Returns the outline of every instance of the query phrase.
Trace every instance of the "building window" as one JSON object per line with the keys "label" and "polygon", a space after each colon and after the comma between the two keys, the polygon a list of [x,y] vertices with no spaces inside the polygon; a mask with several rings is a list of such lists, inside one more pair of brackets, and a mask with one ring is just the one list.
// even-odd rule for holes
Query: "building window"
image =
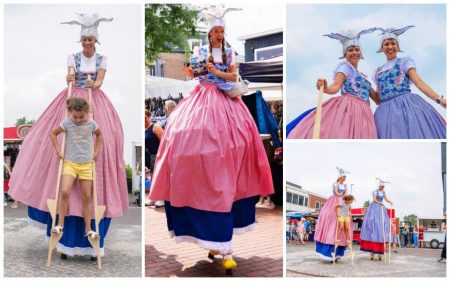
{"label": "building window", "polygon": [[303,196],[299,196],[299,205],[302,206],[304,205],[304,197]]}
{"label": "building window", "polygon": [[292,193],[289,193],[288,191],[287,196],[287,203],[291,203],[292,201]]}
{"label": "building window", "polygon": [[308,207],[308,198],[305,198],[305,205],[304,206]]}
{"label": "building window", "polygon": [[298,205],[298,197],[300,197],[296,194],[293,195],[293,199],[292,203]]}
{"label": "building window", "polygon": [[315,202],[315,207],[316,209],[320,209],[320,202],[318,201]]}
{"label": "building window", "polygon": [[155,69],[155,65],[150,65],[149,68],[148,74],[151,76],[155,76],[156,72]]}
{"label": "building window", "polygon": [[276,45],[262,48],[258,48],[254,50],[254,53],[255,61],[262,60],[270,59],[271,58],[278,57],[283,55],[283,46],[281,43],[280,45]]}

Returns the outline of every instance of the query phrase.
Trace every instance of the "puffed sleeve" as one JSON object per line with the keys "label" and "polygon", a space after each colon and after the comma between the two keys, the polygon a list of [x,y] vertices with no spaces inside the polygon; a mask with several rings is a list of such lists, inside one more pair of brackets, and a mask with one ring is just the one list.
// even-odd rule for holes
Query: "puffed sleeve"
{"label": "puffed sleeve", "polygon": [[401,70],[405,73],[411,68],[416,68],[416,65],[413,59],[409,57],[403,57],[405,58],[401,58],[401,61],[400,66]]}
{"label": "puffed sleeve", "polygon": [[335,78],[338,72],[343,73],[346,77],[346,79],[353,79],[355,76],[355,70],[347,61],[343,61],[338,64],[333,73],[333,77]]}
{"label": "puffed sleeve", "polygon": [[60,124],[61,129],[63,129],[63,131],[66,131],[68,125],[71,123],[69,119],[64,119]]}
{"label": "puffed sleeve", "polygon": [[75,65],[75,58],[74,54],[69,54],[67,58],[67,66],[70,67],[76,68]]}
{"label": "puffed sleeve", "polygon": [[208,51],[207,46],[203,46],[201,47],[196,46],[193,50],[193,56],[191,60],[191,63],[194,63],[199,62],[205,60],[208,53]]}
{"label": "puffed sleeve", "polygon": [[102,56],[102,59],[100,63],[99,68],[102,69],[107,70],[107,56]]}

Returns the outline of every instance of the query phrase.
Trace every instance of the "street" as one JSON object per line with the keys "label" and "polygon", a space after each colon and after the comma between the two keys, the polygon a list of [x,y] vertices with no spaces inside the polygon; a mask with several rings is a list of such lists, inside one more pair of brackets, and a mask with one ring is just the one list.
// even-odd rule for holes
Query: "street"
{"label": "street", "polygon": [[374,261],[370,261],[370,254],[365,252],[360,252],[358,244],[353,246],[353,250],[355,254],[354,265],[351,264],[350,252],[348,249],[344,258],[334,265],[330,262],[325,261],[321,261],[315,253],[314,243],[308,242],[305,246],[295,245],[288,242],[286,250],[286,263],[287,277],[303,276],[318,277],[446,277],[446,262],[439,263],[435,261],[440,257],[441,249],[419,248],[421,249],[409,248],[399,248],[397,254],[392,253],[391,259],[391,263],[385,263],[384,258],[379,262],[376,255]]}
{"label": "street", "polygon": [[26,206],[19,204],[19,209],[4,207],[4,277],[141,277],[141,208],[131,207],[122,217],[113,219],[105,241],[105,255],[102,259],[102,270],[97,270],[97,263],[92,261],[86,256],[69,257],[68,260],[61,260],[54,249],[52,260],[52,265],[49,269],[46,265],[48,249],[48,244],[45,240],[45,231],[29,225],[28,226],[27,210]]}
{"label": "street", "polygon": [[[221,257],[212,262],[207,257],[208,251],[190,243],[182,243],[176,244],[174,240],[169,237],[166,224],[166,218],[164,208],[146,207],[145,212],[146,223],[145,246],[145,266],[146,276],[157,277],[170,277],[174,276],[185,277],[225,277],[225,272],[221,265]],[[238,277],[283,277],[283,241],[282,208],[270,209],[257,208],[256,217],[256,230],[240,235],[233,236],[234,258],[238,265],[234,272],[233,276]]]}

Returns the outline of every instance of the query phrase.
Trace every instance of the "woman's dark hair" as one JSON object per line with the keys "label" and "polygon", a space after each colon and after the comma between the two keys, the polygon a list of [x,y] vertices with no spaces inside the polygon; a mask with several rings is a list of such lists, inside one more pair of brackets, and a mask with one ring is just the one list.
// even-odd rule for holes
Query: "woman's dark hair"
{"label": "woman's dark hair", "polygon": [[[223,64],[226,64],[227,62],[227,57],[225,49],[225,38],[223,38],[221,43],[222,47],[222,60]],[[212,50],[211,37],[208,33],[209,50],[209,54],[208,61],[210,63],[214,63],[214,60],[212,54]]]}
{"label": "woman's dark hair", "polygon": [[86,100],[82,98],[78,98],[75,97],[67,99],[66,104],[67,108],[69,112],[74,111],[80,111],[89,112],[89,106]]}

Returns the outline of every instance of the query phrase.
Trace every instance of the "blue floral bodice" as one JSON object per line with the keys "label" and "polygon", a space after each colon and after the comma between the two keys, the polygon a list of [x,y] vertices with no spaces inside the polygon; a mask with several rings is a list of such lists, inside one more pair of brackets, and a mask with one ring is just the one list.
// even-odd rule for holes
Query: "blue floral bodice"
{"label": "blue floral bodice", "polygon": [[97,73],[98,73],[101,62],[102,62],[103,56],[98,54],[95,54],[96,66],[96,71],[91,73],[92,72],[83,72],[79,71],[81,63],[81,53],[77,53],[74,55],[75,61],[75,72],[76,70],[75,77],[75,84],[77,88],[87,88],[87,84],[86,82],[89,74],[90,76],[91,74],[91,80],[96,80]]}
{"label": "blue floral bodice", "polygon": [[[200,55],[196,56],[191,59],[191,65],[195,65],[204,60],[208,61],[208,56],[213,54],[210,54],[207,46],[204,46],[200,48]],[[213,75],[209,72],[205,75],[199,76],[199,81],[201,82],[205,82],[219,84],[227,82],[227,80],[221,78]],[[225,48],[226,56],[227,56],[227,60],[226,64],[220,63],[214,63],[215,68],[223,72],[228,72],[229,66],[230,68],[231,56],[231,49],[227,48]]]}
{"label": "blue floral bodice", "polygon": [[350,94],[364,100],[365,101],[369,101],[369,96],[371,88],[371,83],[360,72],[356,71],[355,78],[351,80],[350,79],[346,79],[341,87],[342,95],[349,94]]}
{"label": "blue floral bodice", "polygon": [[333,193],[335,193],[335,189],[337,188],[337,193],[339,193],[335,195],[344,195],[347,189],[347,185],[344,183],[345,184],[340,184],[337,182],[336,181],[333,185]]}
{"label": "blue floral bodice", "polygon": [[402,71],[400,66],[401,60],[399,57],[393,64],[392,68],[380,72],[381,68],[380,66],[376,71],[375,78],[377,85],[378,92],[380,93],[380,97],[381,101],[385,101],[404,94],[411,92],[410,87],[410,80],[408,75]]}
{"label": "blue floral bodice", "polygon": [[385,192],[381,190],[376,190],[372,193],[376,196],[376,198],[379,202],[383,202],[385,196]]}

